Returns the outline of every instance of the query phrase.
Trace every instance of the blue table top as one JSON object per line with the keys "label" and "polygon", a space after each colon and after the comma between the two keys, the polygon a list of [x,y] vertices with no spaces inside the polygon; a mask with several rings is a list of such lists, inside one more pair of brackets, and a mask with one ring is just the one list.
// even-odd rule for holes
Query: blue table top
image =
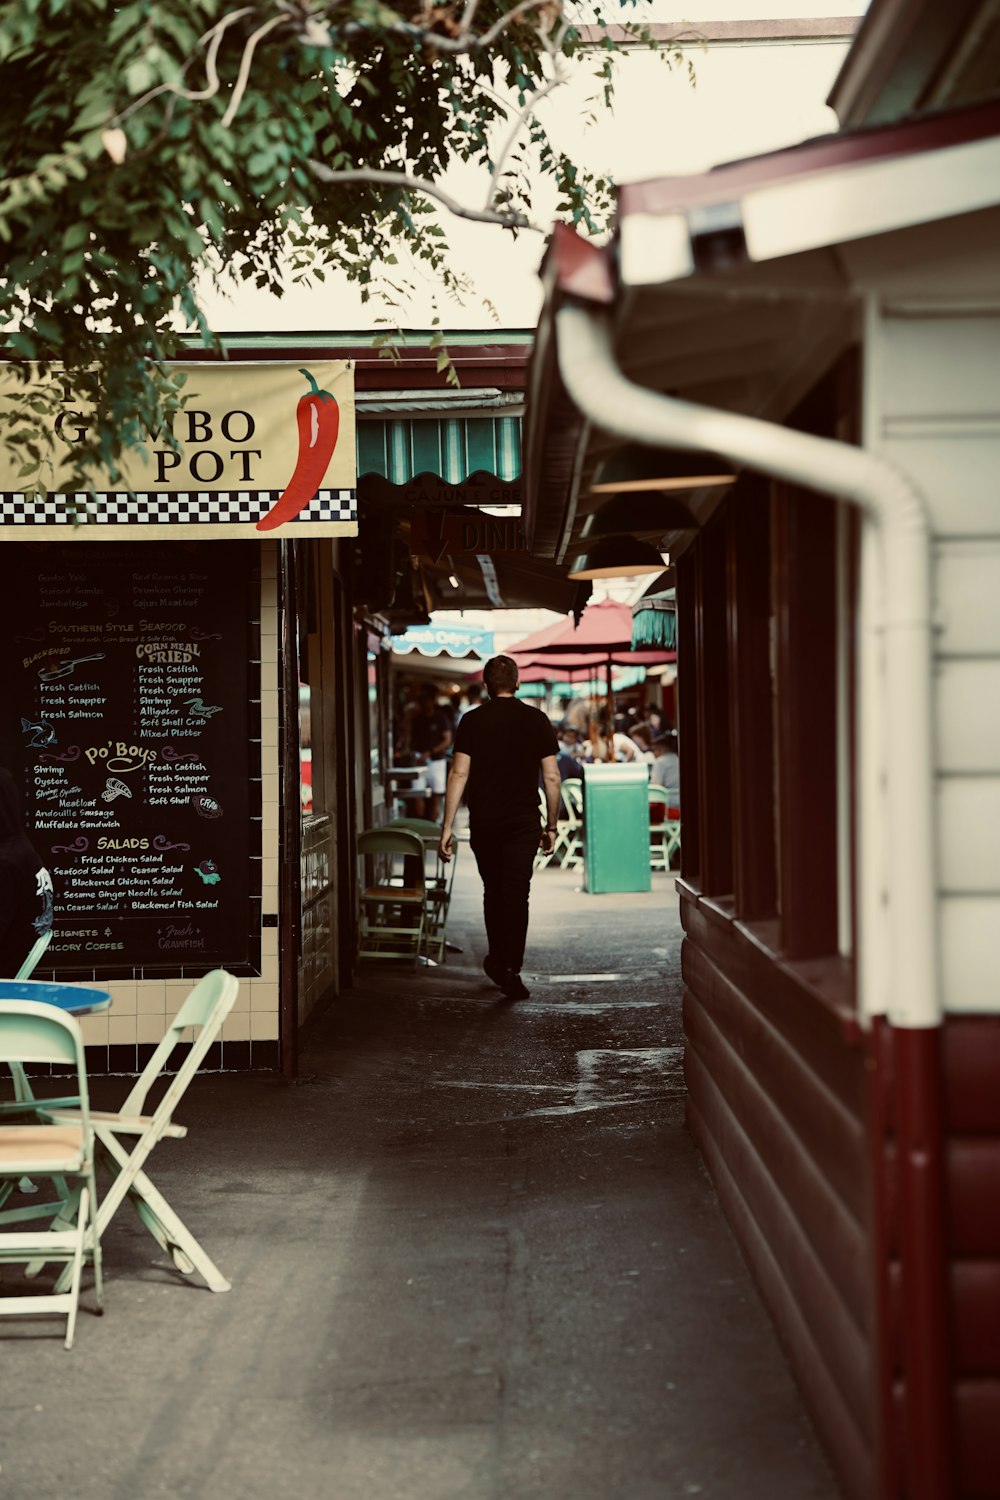
{"label": "blue table top", "polygon": [[111,1004],[110,992],[97,987],[44,981],[0,979],[0,1005],[5,1001],[36,1001],[52,1005],[76,1017],[107,1010]]}

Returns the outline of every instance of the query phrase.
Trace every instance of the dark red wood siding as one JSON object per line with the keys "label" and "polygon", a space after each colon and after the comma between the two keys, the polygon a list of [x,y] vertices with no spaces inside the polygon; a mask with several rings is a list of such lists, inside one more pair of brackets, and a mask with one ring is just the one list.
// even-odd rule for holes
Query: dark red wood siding
{"label": "dark red wood siding", "polygon": [[[950,1264],[950,1356],[955,1404],[957,1491],[962,1500],[1000,1500],[1000,1083],[1000,1016],[953,1016],[947,1019],[941,1036],[947,1165],[948,1218],[946,1243]],[[889,1308],[889,1364],[894,1390],[896,1469],[901,1472],[908,1443],[907,1401],[900,1373],[906,1328],[901,1289],[900,1200],[895,1135],[897,1097],[894,1037],[889,1027],[876,1027],[876,1064],[884,1099],[882,1143],[883,1192],[886,1209],[886,1268]]]}
{"label": "dark red wood siding", "polygon": [[874,1321],[865,1051],[850,1019],[825,1000],[829,966],[779,962],[759,932],[734,920],[724,904],[683,889],[686,1061],[690,1125],[788,1353],[814,1419],[835,1464],[846,1494],[857,1500],[872,1500],[876,1481]]}

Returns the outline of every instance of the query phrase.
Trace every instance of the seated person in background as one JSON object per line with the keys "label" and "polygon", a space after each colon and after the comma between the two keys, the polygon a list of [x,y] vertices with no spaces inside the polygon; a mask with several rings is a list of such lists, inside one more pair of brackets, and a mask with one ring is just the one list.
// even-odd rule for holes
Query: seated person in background
{"label": "seated person in background", "polygon": [[652,748],[655,759],[650,768],[650,780],[652,784],[658,785],[675,794],[675,805],[680,807],[680,791],[679,760],[677,752],[677,735],[672,731],[662,731],[653,737]]}
{"label": "seated person in background", "polygon": [[643,760],[648,764],[652,764],[654,757],[652,749],[653,731],[651,725],[645,722],[636,722],[629,731],[629,736],[637,748],[638,753],[637,758]]}
{"label": "seated person in background", "polygon": [[[580,733],[574,726],[564,723],[557,732],[559,747],[558,761],[560,765],[561,778],[574,777],[579,778],[582,774],[581,768],[583,752]],[[562,767],[565,760],[565,769]]]}
{"label": "seated person in background", "polygon": [[[567,780],[582,780],[582,761],[576,757],[580,754],[579,737],[578,732],[570,726],[564,724],[557,731],[559,748],[556,758],[561,783]],[[565,818],[569,815],[564,799],[560,797],[559,818]],[[539,785],[543,787],[543,779],[540,772]]]}
{"label": "seated person in background", "polygon": [[589,722],[589,707],[587,702],[580,698],[561,697],[560,702],[563,724],[574,728],[580,736],[587,733]]}

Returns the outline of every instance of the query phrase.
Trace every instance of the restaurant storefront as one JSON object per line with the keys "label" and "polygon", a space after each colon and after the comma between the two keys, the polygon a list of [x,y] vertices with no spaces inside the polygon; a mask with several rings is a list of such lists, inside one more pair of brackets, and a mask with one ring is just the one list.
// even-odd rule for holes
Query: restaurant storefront
{"label": "restaurant storefront", "polygon": [[[59,424],[50,494],[24,495],[8,455],[0,458],[0,577],[4,702],[0,715],[0,760],[18,781],[26,830],[54,878],[54,936],[37,976],[102,982],[113,993],[111,1010],[83,1021],[91,1069],[131,1072],[142,1066],[197,976],[223,966],[242,980],[215,1062],[222,1067],[293,1068],[296,1033],[309,1012],[337,984],[336,828],[349,814],[337,780],[354,750],[336,731],[332,702],[348,681],[350,622],[343,580],[357,528],[353,374],[348,362],[326,359],[302,368],[285,362],[194,363],[184,368],[188,403],[170,441],[152,438],[144,454],[130,454],[117,489],[67,498],[59,489],[60,458],[88,409],[71,402],[74,421]],[[309,687],[313,806],[304,826],[300,818],[300,683]],[[0,393],[14,388],[9,366]]]}

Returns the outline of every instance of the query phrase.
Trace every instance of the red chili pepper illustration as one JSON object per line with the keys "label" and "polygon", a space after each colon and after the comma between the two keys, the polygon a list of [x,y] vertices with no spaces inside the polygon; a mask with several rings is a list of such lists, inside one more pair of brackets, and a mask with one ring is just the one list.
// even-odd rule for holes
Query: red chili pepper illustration
{"label": "red chili pepper illustration", "polygon": [[299,443],[299,452],[294,472],[283,493],[271,508],[256,524],[258,530],[271,530],[296,517],[317,493],[336,445],[339,429],[339,408],[336,399],[330,392],[320,389],[311,373],[302,368],[301,372],[310,381],[311,390],[299,399],[296,413]]}

